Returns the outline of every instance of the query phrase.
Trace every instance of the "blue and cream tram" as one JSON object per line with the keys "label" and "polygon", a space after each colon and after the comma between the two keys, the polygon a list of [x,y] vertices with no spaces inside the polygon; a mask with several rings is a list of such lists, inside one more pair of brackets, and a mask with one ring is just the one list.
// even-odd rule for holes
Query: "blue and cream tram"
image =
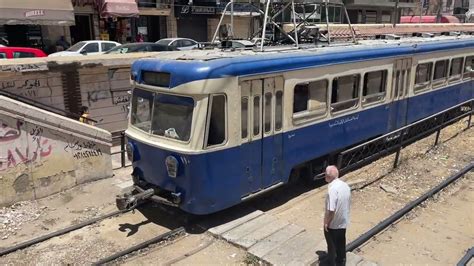
{"label": "blue and cream tram", "polygon": [[334,152],[383,134],[451,107],[470,101],[474,98],[473,80],[474,37],[443,37],[427,39],[418,38],[401,41],[369,41],[358,45],[260,53],[248,52],[213,53],[206,51],[197,51],[184,55],[168,55],[169,59],[144,59],[136,61],[132,67],[132,96],[130,122],[126,133],[129,142],[128,151],[133,162],[133,174],[135,185],[141,189],[153,188],[157,198],[193,214],[207,214],[227,208],[253,196],[288,182],[291,176],[302,175],[305,169],[313,169],[311,175],[321,172]]}

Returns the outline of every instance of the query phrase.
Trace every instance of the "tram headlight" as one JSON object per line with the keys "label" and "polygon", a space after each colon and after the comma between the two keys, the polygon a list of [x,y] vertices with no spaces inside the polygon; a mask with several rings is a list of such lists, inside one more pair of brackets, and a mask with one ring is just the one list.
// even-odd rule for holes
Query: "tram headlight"
{"label": "tram headlight", "polygon": [[177,177],[177,175],[179,164],[178,160],[175,157],[170,155],[166,158],[165,163],[168,174],[170,177],[175,178]]}

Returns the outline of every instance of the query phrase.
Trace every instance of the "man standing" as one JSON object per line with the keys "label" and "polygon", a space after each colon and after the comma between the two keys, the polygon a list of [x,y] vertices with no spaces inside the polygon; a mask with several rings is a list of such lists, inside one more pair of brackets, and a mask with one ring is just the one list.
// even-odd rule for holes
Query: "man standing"
{"label": "man standing", "polygon": [[346,259],[346,249],[345,251],[346,241],[345,236],[347,227],[349,223],[351,193],[350,188],[346,183],[338,178],[339,174],[338,169],[333,165],[326,167],[325,179],[328,184],[328,192],[326,199],[324,221],[324,233],[328,249],[328,261],[329,265],[345,265]]}

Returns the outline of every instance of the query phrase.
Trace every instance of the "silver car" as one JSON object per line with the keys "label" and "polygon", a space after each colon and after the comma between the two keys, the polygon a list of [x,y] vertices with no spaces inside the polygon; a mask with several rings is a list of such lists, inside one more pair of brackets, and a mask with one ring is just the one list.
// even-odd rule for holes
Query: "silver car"
{"label": "silver car", "polygon": [[198,42],[194,40],[186,38],[166,38],[158,41],[155,43],[159,44],[173,47],[179,50],[191,50],[197,48],[201,47],[200,46]]}

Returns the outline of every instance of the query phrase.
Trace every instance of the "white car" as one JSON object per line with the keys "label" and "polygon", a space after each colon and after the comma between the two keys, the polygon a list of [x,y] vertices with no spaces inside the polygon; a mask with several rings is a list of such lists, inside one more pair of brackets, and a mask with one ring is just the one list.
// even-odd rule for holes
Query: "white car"
{"label": "white car", "polygon": [[69,48],[67,50],[50,54],[49,57],[64,56],[69,56],[88,55],[101,54],[121,44],[116,42],[110,41],[106,41],[92,40],[90,41],[82,41],[75,44]]}
{"label": "white car", "polygon": [[199,48],[199,43],[196,41],[191,39],[185,38],[166,38],[158,41],[155,43],[159,44],[173,47],[179,50],[191,50],[195,48]]}

